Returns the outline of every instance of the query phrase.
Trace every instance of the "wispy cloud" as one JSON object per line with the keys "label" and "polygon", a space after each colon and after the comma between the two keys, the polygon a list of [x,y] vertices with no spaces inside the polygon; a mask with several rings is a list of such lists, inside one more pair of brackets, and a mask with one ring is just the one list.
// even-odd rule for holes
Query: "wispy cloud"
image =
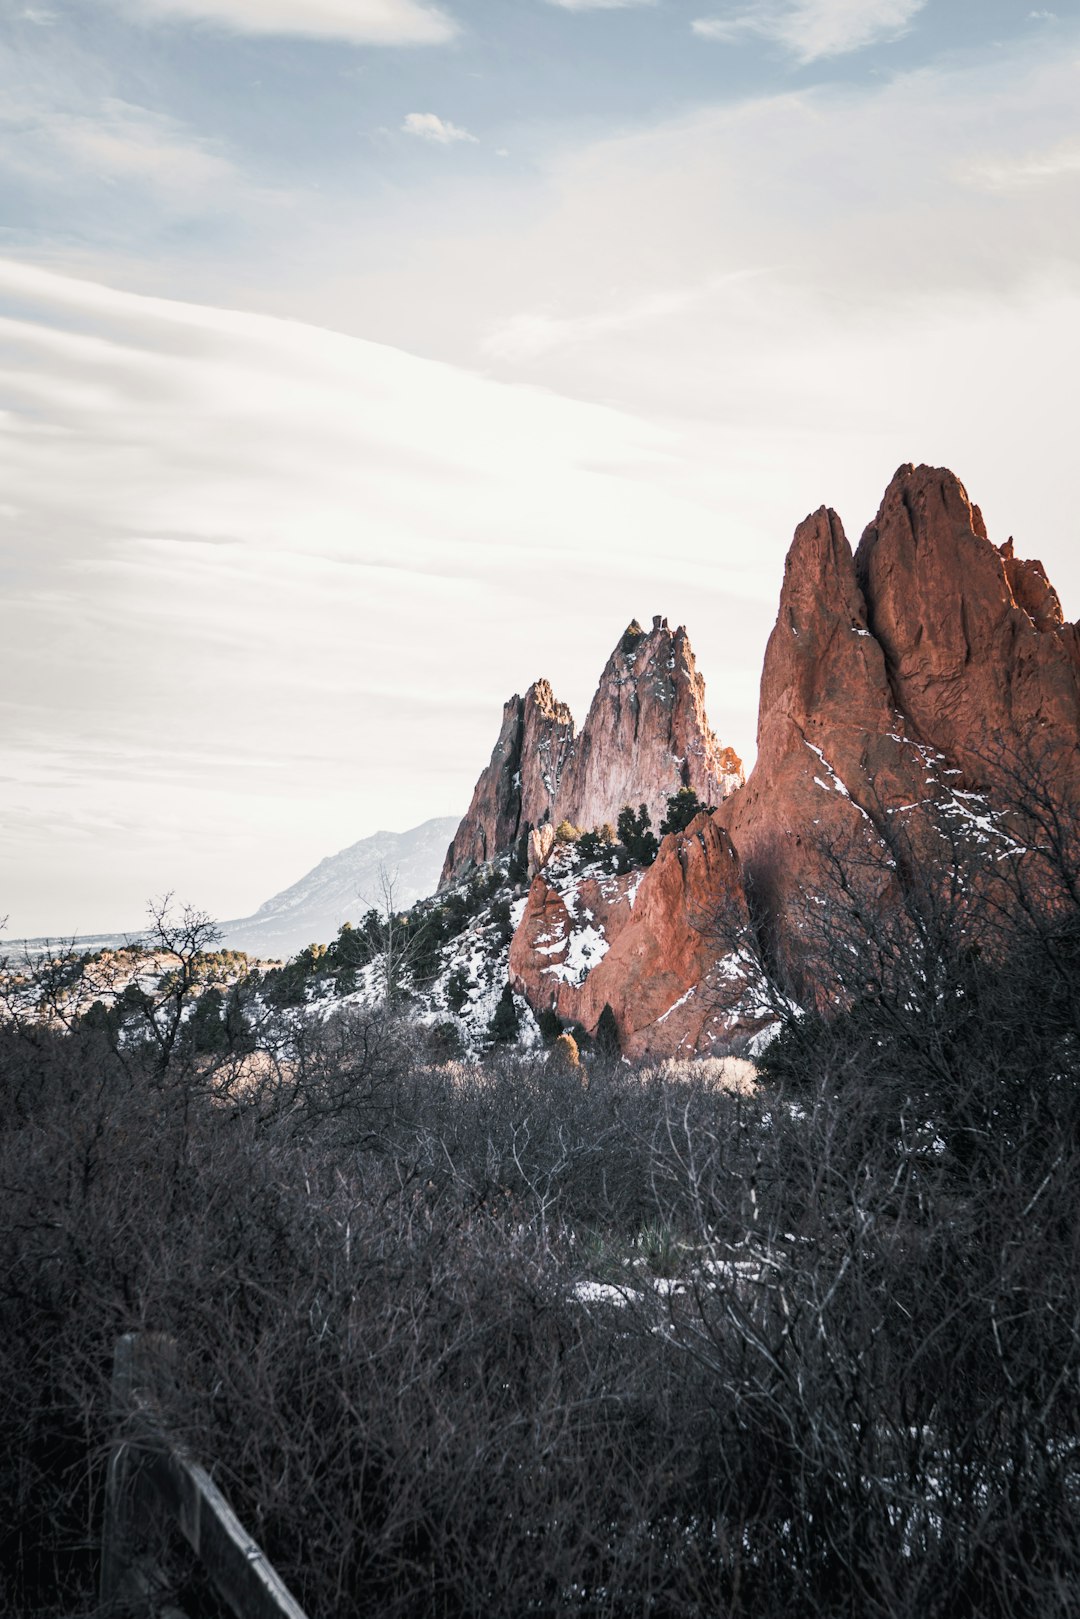
{"label": "wispy cloud", "polygon": [[[551,623],[529,610],[537,579],[571,566],[580,584],[559,607],[566,646],[559,688],[578,707],[586,702],[610,636],[635,612],[680,611],[671,558],[693,546],[703,566],[684,570],[716,616],[733,575],[712,566],[714,515],[666,487],[675,435],[626,414],[485,378],[311,325],[137,296],[0,260],[0,296],[23,313],[0,326],[0,455],[4,468],[5,592],[0,608],[5,674],[0,703],[5,824],[30,828],[59,813],[54,851],[9,834],[0,848],[0,882],[14,933],[132,925],[147,894],[172,885],[221,914],[242,914],[324,854],[386,824],[405,826],[467,802],[477,759],[487,757],[502,698],[546,669]],[[92,860],[70,834],[80,816],[95,825]],[[163,824],[170,834],[155,845],[137,827]],[[611,604],[598,623],[597,593]]]}
{"label": "wispy cloud", "polygon": [[440,7],[415,0],[112,0],[142,22],[153,18],[189,20],[237,33],[299,36],[314,39],[334,39],[362,45],[420,45],[445,43],[458,33],[458,23]]}
{"label": "wispy cloud", "polygon": [[1034,185],[1080,174],[1080,144],[1074,141],[1056,145],[1043,151],[1030,153],[1015,157],[982,159],[959,170],[960,177],[983,187],[993,190],[1007,190]]}
{"label": "wispy cloud", "polygon": [[730,275],[712,278],[697,286],[655,292],[643,297],[616,302],[600,310],[577,316],[558,316],[546,311],[518,314],[499,324],[484,338],[483,349],[490,357],[503,361],[526,361],[615,334],[628,332],[638,327],[689,311],[693,306],[702,304],[726,284],[744,280],[754,272],[737,272]]}
{"label": "wispy cloud", "polygon": [[477,143],[477,138],[468,131],[433,113],[422,113],[414,112],[408,114],[404,120],[401,127],[404,132],[437,144],[445,145],[461,142]]}
{"label": "wispy cloud", "polygon": [[567,10],[578,11],[612,9],[627,9],[632,7],[651,6],[656,4],[658,0],[548,0],[548,3]]}
{"label": "wispy cloud", "polygon": [[21,98],[17,89],[0,114],[0,128],[5,134],[0,166],[37,177],[55,176],[69,181],[73,175],[92,176],[105,182],[120,181],[147,186],[164,199],[202,206],[213,189],[236,177],[232,163],[213,143],[197,138],[170,116],[112,96],[77,112]]}
{"label": "wispy cloud", "polygon": [[821,58],[849,53],[880,41],[893,39],[905,32],[915,15],[922,10],[928,0],[761,0],[752,7],[721,16],[696,19],[690,26],[699,37],[720,42],[731,42],[754,35],[778,42],[806,63]]}

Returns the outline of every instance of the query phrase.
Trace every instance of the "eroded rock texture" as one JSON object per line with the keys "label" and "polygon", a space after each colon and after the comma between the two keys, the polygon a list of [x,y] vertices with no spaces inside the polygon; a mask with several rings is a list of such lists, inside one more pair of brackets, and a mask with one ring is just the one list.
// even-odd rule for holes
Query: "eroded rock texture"
{"label": "eroded rock texture", "polygon": [[[656,864],[642,879],[633,908],[610,932],[610,947],[579,983],[556,985],[555,1006],[592,1029],[604,1002],[613,1005],[628,1054],[702,1051],[762,1014],[751,1002],[714,993],[741,972],[728,944],[752,890],[759,935],[794,985],[807,995],[813,913],[807,899],[828,879],[824,866],[838,855],[873,872],[883,891],[893,882],[887,851],[899,828],[916,844],[920,819],[940,825],[942,805],[959,834],[994,840],[994,806],[1015,791],[1015,770],[1042,769],[1056,791],[1076,801],[1080,785],[1080,642],[1039,562],[1016,558],[1012,540],[993,546],[978,509],[951,471],[907,465],[897,471],[854,556],[836,512],[823,507],[800,523],[788,554],[777,619],[767,647],[761,683],[757,761],[746,784],[725,798],[711,821],[725,858],[699,859],[681,838],[665,838]],[[515,979],[538,1006],[552,991],[539,957],[528,958],[524,936],[515,942]],[[553,900],[534,885],[522,926]]]}
{"label": "eroded rock texture", "polygon": [[584,828],[614,817],[622,803],[647,803],[657,824],[667,796],[685,783],[719,808],[663,840],[654,866],[618,877],[573,871],[570,856],[560,849],[534,877],[510,953],[511,979],[537,1011],[547,1007],[592,1032],[606,1003],[614,1012],[628,1056],[704,1052],[761,1023],[767,1010],[754,999],[747,957],[732,946],[752,907],[758,945],[803,1000],[814,998],[814,898],[841,864],[868,872],[887,903],[903,872],[892,851],[935,860],[934,838],[968,838],[992,857],[1007,846],[1018,780],[1040,773],[1049,796],[1080,803],[1080,641],[1040,563],[1016,558],[1012,539],[996,547],[959,480],[949,470],[906,465],[899,468],[854,555],[835,511],[822,507],[799,524],[787,557],[777,619],[767,646],[761,682],[757,760],[748,781],[738,787],[738,761],[715,742],[704,715],[703,692],[685,634],[656,619],[649,633],[632,624],[609,660],[583,731],[564,755],[549,812]]}
{"label": "eroded rock texture", "polygon": [[684,786],[692,786],[704,804],[718,804],[743,780],[741,762],[731,749],[720,746],[707,721],[704,686],[684,627],[671,632],[665,620],[657,616],[649,633],[633,621],[608,660],[582,730],[576,737],[570,709],[555,700],[548,682],[542,680],[506,704],[499,739],[448,852],[440,887],[509,850],[525,830],[566,819],[582,830],[615,823],[623,806],[647,804],[654,827],[663,819],[668,798]]}
{"label": "eroded rock texture", "polygon": [[979,818],[1009,775],[1031,763],[1054,773],[1061,791],[1076,780],[1080,709],[1077,627],[1066,623],[1040,563],[1016,560],[1011,540],[999,549],[987,537],[981,514],[951,471],[907,465],[899,469],[853,557],[835,513],[822,509],[800,525],[788,556],[778,618],[766,651],[760,701],[757,763],[746,785],[719,812],[769,918],[780,954],[798,948],[792,937],[805,892],[820,882],[822,850],[853,850],[893,831],[892,818],[948,804],[958,827]]}
{"label": "eroded rock texture", "polygon": [[712,815],[700,814],[685,831],[665,837],[654,865],[622,875],[576,874],[557,865],[533,879],[523,916],[510,947],[510,980],[536,1010],[553,1008],[562,1020],[594,1032],[605,1004],[613,1009],[624,1054],[630,1057],[710,1052],[739,1017],[753,1027],[756,1009],[736,993],[733,1003],[730,967],[715,938],[714,915],[720,896],[744,916],[739,866],[729,840]]}
{"label": "eroded rock texture", "polygon": [[693,787],[704,804],[717,805],[743,780],[741,762],[731,749],[721,747],[709,726],[705,708],[705,691],[684,626],[671,632],[666,619],[656,617],[647,633],[633,620],[607,662],[583,727],[570,753],[557,796],[554,816],[584,830],[615,821],[622,806],[646,804],[654,827],[659,827],[669,797],[685,786]]}
{"label": "eroded rock texture", "polygon": [[542,679],[531,685],[523,697],[516,694],[504,705],[502,726],[491,759],[477,782],[471,803],[447,852],[440,881],[440,888],[511,849],[526,829],[550,820],[563,770],[574,739],[574,723],[569,708],[555,698],[548,680]]}

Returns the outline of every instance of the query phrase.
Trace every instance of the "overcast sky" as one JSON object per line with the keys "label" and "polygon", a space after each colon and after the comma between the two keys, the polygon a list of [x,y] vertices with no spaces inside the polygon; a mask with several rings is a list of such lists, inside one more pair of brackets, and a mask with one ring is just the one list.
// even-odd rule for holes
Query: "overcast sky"
{"label": "overcast sky", "polygon": [[854,542],[902,460],[951,465],[983,508],[991,535],[1045,561],[1070,617],[1080,615],[1075,479],[1080,338],[1080,7],[974,0],[0,0],[0,533],[3,537],[0,908],[11,936],[137,927],[147,899],[168,889],[223,918],[245,914],[329,853],[370,833],[464,810],[510,694],[544,674],[582,720],[601,666],[631,615],[688,624],[720,740],[752,756],[759,668],[794,524],[822,502],[836,506]]}

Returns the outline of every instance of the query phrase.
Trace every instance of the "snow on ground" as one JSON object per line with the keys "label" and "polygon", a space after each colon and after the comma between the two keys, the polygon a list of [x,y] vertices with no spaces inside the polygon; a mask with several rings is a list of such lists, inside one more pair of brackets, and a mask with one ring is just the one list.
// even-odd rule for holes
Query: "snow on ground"
{"label": "snow on ground", "polygon": [[[527,896],[518,896],[507,879],[504,861],[500,870],[503,880],[459,934],[442,946],[439,969],[433,980],[411,990],[411,1007],[420,1022],[427,1025],[451,1025],[457,1032],[465,1056],[477,1058],[490,1046],[489,1028],[508,979],[509,938],[496,915],[502,905],[509,905],[511,935],[522,918]],[[384,992],[385,965],[380,956],[360,971],[355,992],[330,1003],[333,1007],[349,1003],[367,1006],[377,1004]],[[529,1048],[541,1043],[534,1015],[523,998],[515,993],[514,1002],[519,1018],[518,1044]]]}
{"label": "snow on ground", "polygon": [[697,986],[692,984],[667,1010],[656,1019],[657,1025],[663,1024],[677,1009],[684,1005],[694,996]]}
{"label": "snow on ground", "polygon": [[630,909],[643,873],[635,873],[629,887],[600,860],[579,867],[573,846],[557,846],[543,872],[544,879],[561,899],[569,926],[560,917],[556,929],[536,942],[537,954],[562,957],[543,969],[544,974],[578,988],[589,973],[605,956],[610,946],[603,923],[582,900],[582,886],[587,879],[594,883],[607,908],[612,909],[625,902]]}

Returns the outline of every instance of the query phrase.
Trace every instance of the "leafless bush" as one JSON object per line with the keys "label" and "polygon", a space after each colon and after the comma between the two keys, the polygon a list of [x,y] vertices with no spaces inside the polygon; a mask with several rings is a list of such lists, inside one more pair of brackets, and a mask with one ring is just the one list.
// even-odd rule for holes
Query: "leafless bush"
{"label": "leafless bush", "polygon": [[[182,1051],[124,1050],[100,1027],[0,1029],[0,1586],[6,1611],[52,1615],[91,1607],[105,1455],[114,1431],[106,1390],[112,1347],[121,1331],[161,1332],[175,1341],[182,1371],[167,1421],[207,1465],[314,1617],[371,1608],[404,1618],[522,1614],[973,1619],[1072,1614],[1080,1581],[1080,1112],[1067,878],[1049,912],[1020,864],[1004,860],[978,914],[960,885],[928,884],[905,915],[861,913],[881,934],[874,958],[835,951],[849,989],[834,1014],[793,1017],[753,1091],[727,1090],[708,1070],[593,1068],[588,1085],[533,1058],[502,1054],[484,1068],[439,1066],[397,1012],[281,1021],[279,1059],[242,1085],[213,1087]],[[838,889],[824,943],[857,924]],[[1021,918],[1001,950],[1001,917]]]}

